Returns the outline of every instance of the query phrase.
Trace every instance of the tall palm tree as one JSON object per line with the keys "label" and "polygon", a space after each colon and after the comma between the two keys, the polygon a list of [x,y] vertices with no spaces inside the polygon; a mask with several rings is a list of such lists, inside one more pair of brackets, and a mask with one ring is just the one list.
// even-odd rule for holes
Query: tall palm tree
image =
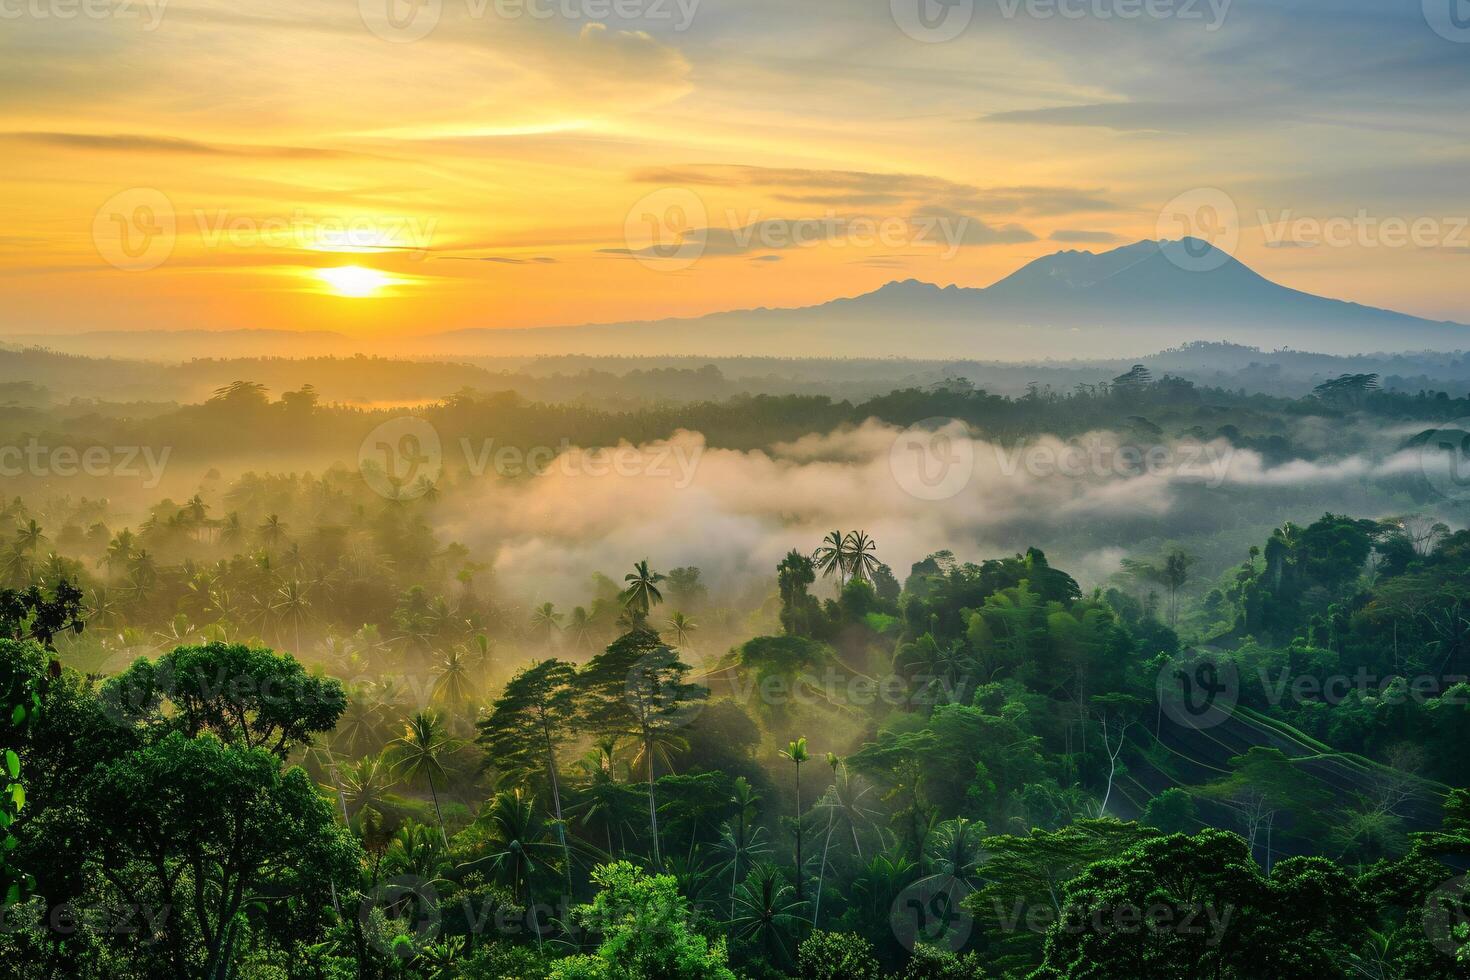
{"label": "tall palm tree", "polygon": [[531,624],[533,632],[539,635],[544,644],[550,645],[553,634],[560,631],[563,614],[556,611],[553,603],[545,602],[533,611],[531,619]]}
{"label": "tall palm tree", "polygon": [[780,751],[780,755],[795,765],[795,800],[796,804],[795,827],[795,892],[798,903],[803,900],[802,822],[800,779],[801,766],[810,759],[805,736],[790,742],[788,748]]}
{"label": "tall palm tree", "polygon": [[843,542],[848,569],[854,580],[872,583],[874,575],[881,564],[876,555],[876,544],[864,531],[856,530],[848,533]]}
{"label": "tall palm tree", "polygon": [[16,541],[17,547],[20,551],[28,553],[34,556],[42,541],[48,540],[42,529],[38,524],[36,520],[31,518],[17,530]]}
{"label": "tall palm tree", "polygon": [[591,650],[594,646],[593,640],[596,616],[589,613],[587,609],[581,606],[577,606],[573,609],[564,633],[570,638],[572,648],[582,650]]}
{"label": "tall palm tree", "polygon": [[441,656],[434,668],[435,678],[432,689],[431,696],[434,701],[453,710],[458,710],[474,701],[476,694],[476,686],[470,671],[467,652],[463,646],[456,646]]}
{"label": "tall palm tree", "polygon": [[292,626],[296,652],[301,653],[301,627],[303,622],[309,619],[311,612],[311,603],[305,590],[298,581],[292,579],[281,586],[276,592],[270,608],[280,622]]}
{"label": "tall palm tree", "polygon": [[735,918],[735,900],[742,864],[749,866],[770,852],[770,845],[765,841],[766,832],[764,827],[754,826],[760,795],[754,792],[746,777],[737,777],[730,802],[735,806],[735,817],[733,823],[728,821],[722,826],[716,850],[728,856],[726,862],[719,869],[722,874],[727,867],[731,876],[730,895],[730,918]]}
{"label": "tall palm tree", "polygon": [[847,571],[847,554],[843,532],[834,529],[824,538],[822,543],[812,555],[813,564],[824,577],[829,577],[835,574],[839,580],[839,592],[844,589]]}
{"label": "tall palm tree", "polygon": [[109,543],[102,561],[110,571],[119,566],[126,566],[132,560],[135,550],[135,539],[131,530],[124,528],[115,534]]}
{"label": "tall palm tree", "polygon": [[448,843],[438,799],[435,778],[448,782],[442,759],[458,746],[449,736],[439,714],[434,710],[416,712],[408,721],[403,734],[391,744],[395,747],[396,763],[410,780],[425,779],[429,788],[444,845],[448,849]]}
{"label": "tall palm tree", "polygon": [[653,605],[663,602],[663,596],[657,587],[658,583],[664,581],[666,576],[660,573],[650,572],[649,561],[646,559],[635,563],[633,572],[625,576],[624,582],[629,583],[623,594],[624,605],[636,623],[645,621]]}
{"label": "tall palm tree", "polygon": [[675,611],[667,621],[667,628],[674,641],[673,646],[682,649],[688,648],[691,635],[699,628],[698,624],[689,619],[682,611]]}
{"label": "tall palm tree", "polygon": [[271,513],[257,530],[266,547],[274,547],[284,538],[286,529],[288,525],[281,521],[277,514]]}

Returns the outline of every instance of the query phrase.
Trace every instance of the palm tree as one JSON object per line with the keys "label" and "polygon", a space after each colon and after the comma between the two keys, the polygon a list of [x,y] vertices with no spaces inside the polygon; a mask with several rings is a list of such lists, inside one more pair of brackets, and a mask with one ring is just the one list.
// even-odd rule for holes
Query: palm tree
{"label": "palm tree", "polygon": [[691,634],[699,629],[698,624],[689,619],[682,611],[677,611],[670,616],[667,622],[667,627],[674,640],[674,646],[683,649],[688,648]]}
{"label": "palm tree", "polygon": [[588,612],[584,607],[578,606],[573,609],[568,623],[565,629],[565,634],[570,638],[573,649],[590,650],[594,647],[593,638],[596,617]]}
{"label": "palm tree", "polygon": [[550,602],[545,602],[534,610],[531,619],[532,628],[535,633],[539,634],[544,644],[550,645],[553,633],[560,631],[563,615],[555,610],[554,604]]}
{"label": "palm tree", "polygon": [[129,529],[125,528],[115,534],[107,546],[106,552],[102,560],[109,570],[114,570],[116,566],[126,566],[133,558],[135,547],[134,535]]}
{"label": "palm tree", "polygon": [[261,538],[267,547],[274,547],[284,536],[287,525],[280,520],[279,516],[273,513],[268,516],[265,521],[258,529]]}
{"label": "palm tree", "polygon": [[624,592],[623,603],[635,622],[645,621],[653,605],[663,602],[663,597],[656,584],[665,580],[666,576],[660,573],[650,572],[649,561],[645,559],[635,564],[633,572],[625,576],[625,582],[629,583]]}
{"label": "palm tree", "polygon": [[366,756],[353,763],[346,765],[341,773],[339,789],[342,795],[343,807],[349,820],[366,808],[381,812],[386,793],[396,782],[391,759],[385,751],[378,754]]}
{"label": "palm tree", "polygon": [[16,544],[18,550],[31,554],[33,558],[42,541],[48,540],[42,529],[34,519],[30,519],[17,531]]}
{"label": "palm tree", "polygon": [[788,749],[781,750],[780,755],[795,765],[795,796],[796,806],[795,829],[795,865],[796,897],[798,902],[803,900],[802,828],[801,823],[802,817],[800,787],[800,773],[801,765],[809,760],[806,737],[801,737],[789,743]]}
{"label": "palm tree", "polygon": [[[562,847],[547,838],[545,822],[536,811],[533,800],[521,789],[499,792],[475,822],[475,830],[483,834],[489,853],[456,867],[456,872],[460,877],[485,867],[508,879],[514,896],[530,907],[531,877],[540,865],[544,854],[549,861]],[[531,918],[540,943],[539,917],[533,912]]]}
{"label": "palm tree", "polygon": [[311,603],[304,588],[294,579],[287,582],[277,590],[270,607],[271,611],[282,623],[290,625],[293,629],[296,651],[301,653],[301,624],[310,617]]}
{"label": "palm tree", "polygon": [[876,544],[864,531],[856,530],[848,533],[843,543],[847,566],[853,579],[871,583],[877,570],[881,565],[875,554]]}
{"label": "palm tree", "polygon": [[826,577],[836,574],[839,580],[839,593],[845,588],[846,575],[848,567],[845,537],[841,531],[835,530],[829,533],[813,554],[812,559],[814,566]]}
{"label": "palm tree", "polygon": [[435,777],[448,781],[442,759],[456,747],[456,743],[450,738],[438,713],[431,710],[416,712],[407,722],[404,733],[392,743],[396,749],[396,764],[403,769],[410,781],[423,777],[429,788],[444,845],[449,848],[436,790]]}
{"label": "palm tree", "polygon": [[476,694],[476,686],[470,673],[467,654],[463,646],[456,646],[441,656],[434,668],[435,678],[431,695],[433,700],[452,709],[458,709],[474,701]]}
{"label": "palm tree", "polygon": [[794,898],[793,888],[786,883],[779,869],[771,863],[761,862],[755,865],[738,890],[735,901],[735,914],[729,924],[737,939],[757,943],[770,955],[778,957],[780,962],[789,963],[791,959],[787,940],[791,932],[799,926],[803,902]]}
{"label": "palm tree", "polygon": [[766,828],[753,825],[757,815],[757,808],[760,798],[745,777],[737,777],[730,802],[735,806],[735,823],[726,822],[722,827],[716,850],[729,856],[720,869],[720,874],[728,867],[731,878],[730,897],[730,918],[735,917],[735,897],[742,863],[749,865],[770,852],[770,846],[765,840]]}

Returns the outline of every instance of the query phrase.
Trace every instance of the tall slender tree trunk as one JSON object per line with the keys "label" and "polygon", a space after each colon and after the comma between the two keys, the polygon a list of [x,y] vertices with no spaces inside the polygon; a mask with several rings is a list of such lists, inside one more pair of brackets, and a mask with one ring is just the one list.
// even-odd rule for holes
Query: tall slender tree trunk
{"label": "tall slender tree trunk", "polygon": [[645,732],[645,753],[647,757],[647,773],[650,819],[652,838],[652,853],[656,870],[662,871],[662,866],[656,810],[654,783],[654,758],[653,741],[650,732]]}
{"label": "tall slender tree trunk", "polygon": [[446,854],[449,848],[447,837],[432,774],[432,772],[426,770],[427,780],[437,819],[441,833],[441,839],[445,847]]}
{"label": "tall slender tree trunk", "polygon": [[819,916],[827,862],[828,852],[835,825],[835,815],[829,811],[829,825],[825,838],[819,875],[818,888],[814,905],[814,912],[812,921],[814,929],[817,925]]}
{"label": "tall slender tree trunk", "polygon": [[570,900],[572,888],[570,853],[566,837],[559,791],[559,782],[554,750],[549,727],[543,721],[543,733],[545,737],[549,774],[553,796],[554,811],[557,822],[557,831],[560,844],[563,851],[567,895]]}
{"label": "tall slender tree trunk", "polygon": [[798,902],[803,901],[803,879],[801,809],[800,782],[800,763],[796,763],[795,789],[796,793],[795,848],[795,880],[796,898]]}

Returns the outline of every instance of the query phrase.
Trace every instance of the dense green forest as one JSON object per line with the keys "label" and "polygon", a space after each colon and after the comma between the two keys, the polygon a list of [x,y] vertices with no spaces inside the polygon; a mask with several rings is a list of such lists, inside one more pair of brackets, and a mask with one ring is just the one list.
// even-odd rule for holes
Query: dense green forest
{"label": "dense green forest", "polygon": [[[199,405],[64,417],[38,407],[6,416],[6,443],[170,447],[175,457],[164,485],[118,495],[40,473],[18,478],[0,517],[1,958],[14,977],[851,978],[1444,978],[1470,975],[1470,760],[1470,533],[1431,467],[1402,465],[1436,424],[1470,412],[1470,400],[1382,390],[1374,376],[1345,376],[1300,399],[1207,388],[1141,368],[1071,391],[994,396],[959,378],[852,403],[815,395],[753,396],[617,410],[466,391],[421,410],[443,443],[492,438],[512,447],[641,445],[694,430],[721,466],[787,466],[774,521],[755,537],[737,519],[756,506],[743,499],[679,525],[668,505],[714,492],[697,481],[632,526],[587,481],[553,500],[535,540],[475,537],[484,524],[531,520],[514,494],[539,492],[534,474],[473,475],[446,455],[443,476],[383,490],[350,465],[364,434],[389,417],[238,382]],[[1041,497],[1041,482],[982,487],[986,510],[1019,496],[1004,533],[920,498],[888,525],[812,526],[804,496],[840,497],[842,483],[805,486],[819,472],[863,484],[860,440],[938,418],[999,445],[1112,430],[1126,446],[1221,445],[1249,459],[1232,483],[1147,490],[1128,472],[1087,487],[1124,497],[1117,512]],[[938,511],[923,551],[888,536]],[[1058,557],[1106,548],[1109,561],[1072,569]],[[727,554],[758,547],[754,572]],[[311,471],[270,465],[312,453]],[[565,567],[563,585],[527,570]],[[703,555],[678,565],[651,556]]]}

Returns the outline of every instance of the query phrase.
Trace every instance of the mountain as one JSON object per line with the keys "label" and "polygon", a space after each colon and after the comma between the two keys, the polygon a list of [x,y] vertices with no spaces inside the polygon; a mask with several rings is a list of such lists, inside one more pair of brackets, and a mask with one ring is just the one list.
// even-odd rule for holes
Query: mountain
{"label": "mountain", "polygon": [[872,292],[803,308],[737,310],[694,318],[539,328],[461,330],[388,340],[355,339],[329,332],[259,330],[106,332],[57,336],[8,336],[0,341],[88,355],[177,361],[195,357],[309,356],[375,353],[404,357],[586,355],[738,357],[893,357],[1019,361],[1045,359],[1130,358],[1200,340],[1338,354],[1392,351],[1456,351],[1470,349],[1470,327],[1317,296],[1276,284],[1205,242],[1187,238],[1174,242],[1143,241],[1101,253],[1067,250],[1039,258],[986,288],[944,287],[912,279],[891,282]]}
{"label": "mountain", "polygon": [[1173,242],[1144,241],[1101,253],[1068,250],[1041,257],[987,288],[942,287],[916,280],[894,281],[870,293],[804,308],[739,310],[695,318],[516,330],[462,330],[421,338],[434,354],[653,354],[878,357],[889,356],[1005,359],[1131,356],[1196,340],[1225,341],[1271,349],[1286,347],[1330,353],[1470,349],[1470,327],[1313,295],[1271,282],[1232,257],[1195,238]]}

